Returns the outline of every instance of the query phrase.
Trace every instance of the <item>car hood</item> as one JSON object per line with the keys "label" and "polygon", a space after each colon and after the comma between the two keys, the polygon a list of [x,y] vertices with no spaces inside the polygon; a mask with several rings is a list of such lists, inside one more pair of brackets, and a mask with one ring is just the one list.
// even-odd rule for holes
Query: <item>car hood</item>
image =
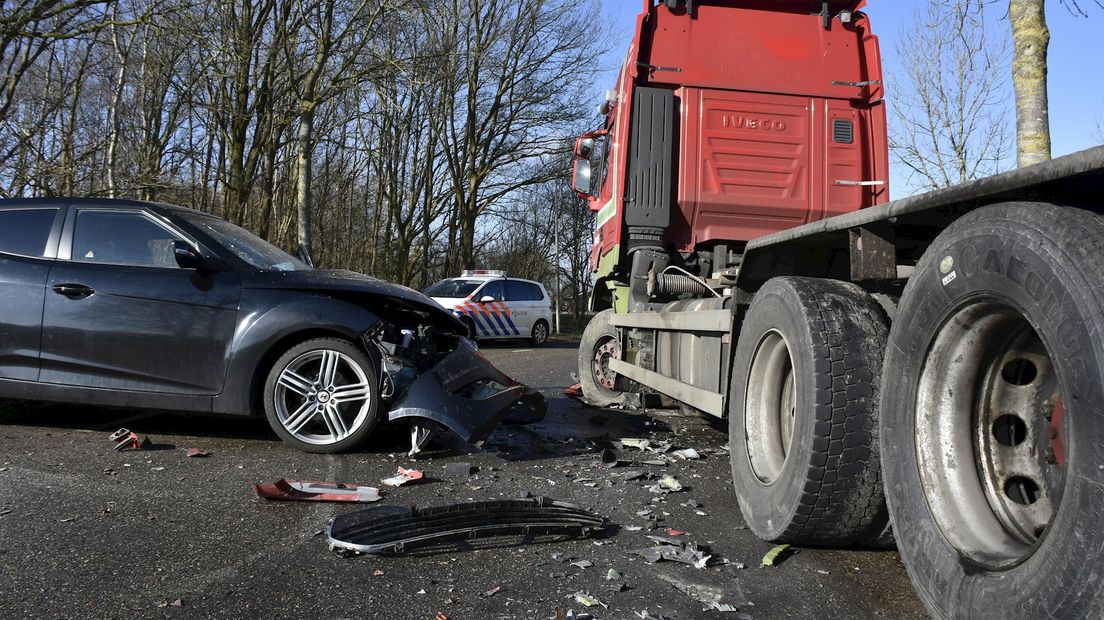
{"label": "car hood", "polygon": [[248,289],[291,290],[322,293],[349,300],[367,300],[365,306],[386,316],[389,310],[412,311],[424,316],[439,326],[458,333],[466,333],[463,325],[450,313],[433,300],[416,290],[352,271],[314,269],[298,271],[264,272],[253,274],[243,285]]}

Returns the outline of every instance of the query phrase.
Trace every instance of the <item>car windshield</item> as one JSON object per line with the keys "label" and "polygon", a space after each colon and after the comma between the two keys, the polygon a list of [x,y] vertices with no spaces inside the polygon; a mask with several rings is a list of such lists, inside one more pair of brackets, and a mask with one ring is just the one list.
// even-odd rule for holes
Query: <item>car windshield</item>
{"label": "car windshield", "polygon": [[311,269],[308,265],[268,242],[237,226],[218,218],[196,213],[182,213],[181,217],[193,225],[199,228],[216,242],[250,265],[263,271],[298,271]]}
{"label": "car windshield", "polygon": [[465,298],[472,294],[484,281],[478,280],[452,279],[448,279],[437,283],[425,290],[423,293],[429,297],[444,298]]}

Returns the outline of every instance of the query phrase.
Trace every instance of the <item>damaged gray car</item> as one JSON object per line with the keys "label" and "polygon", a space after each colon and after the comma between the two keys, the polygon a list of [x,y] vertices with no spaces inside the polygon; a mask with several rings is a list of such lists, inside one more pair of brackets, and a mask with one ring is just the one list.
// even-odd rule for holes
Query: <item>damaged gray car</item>
{"label": "damaged gray car", "polygon": [[419,449],[435,426],[446,428],[477,445],[511,412],[530,422],[544,416],[544,398],[495,369],[466,337],[466,328],[456,318],[419,292],[352,272],[320,270],[236,226],[206,213],[171,205],[134,201],[54,198],[0,202],[0,397],[236,415],[264,415],[281,439],[304,451],[330,453],[353,449],[385,418],[412,422],[413,451]]}

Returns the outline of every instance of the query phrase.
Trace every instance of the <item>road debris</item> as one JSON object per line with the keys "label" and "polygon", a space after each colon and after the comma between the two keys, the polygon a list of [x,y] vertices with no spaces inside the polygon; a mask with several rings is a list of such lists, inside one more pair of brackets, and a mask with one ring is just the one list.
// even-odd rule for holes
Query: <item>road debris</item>
{"label": "road debris", "polygon": [[623,577],[619,572],[612,568],[607,571],[606,579],[611,581],[615,580],[619,580]]}
{"label": "road debris", "polygon": [[650,440],[646,438],[621,438],[620,442],[623,448],[634,448],[642,450],[645,450],[649,448],[651,444]]}
{"label": "road debris", "polygon": [[120,428],[109,436],[109,441],[115,443],[113,450],[117,452],[136,450],[148,450],[153,448],[153,442],[147,437],[141,437],[135,433],[126,428]]}
{"label": "road debris", "polygon": [[725,591],[732,590],[731,586],[725,589],[689,580],[679,576],[661,573],[657,576],[684,594],[697,601],[703,605],[703,611],[715,610],[723,612],[733,612],[739,614],[735,617],[750,620],[751,616],[741,610],[751,606],[737,590],[737,599],[735,603],[722,601],[727,596],[734,596]]}
{"label": "road debris", "polygon": [[185,448],[185,456],[191,458],[200,458],[207,457],[211,454],[203,449],[195,448]]}
{"label": "road debris", "polygon": [[578,560],[580,561],[571,562],[571,565],[583,569],[585,569],[593,566],[592,562],[588,560]]}
{"label": "road debris", "polygon": [[660,536],[649,535],[648,538],[660,544],[656,546],[635,551],[633,553],[641,557],[649,564],[653,564],[662,560],[673,561],[691,565],[699,569],[706,567],[713,556],[705,553],[695,543],[687,541],[680,541]]}
{"label": "road debris", "polygon": [[425,474],[422,471],[413,469],[406,469],[400,466],[397,471],[397,475],[381,480],[386,485],[396,487],[401,486],[410,482],[423,479]]}
{"label": "road debris", "polygon": [[449,541],[467,541],[480,537],[524,534],[528,537],[543,535],[589,536],[601,531],[605,525],[605,520],[573,505],[538,496],[530,499],[475,501],[420,508],[411,506],[379,506],[337,516],[328,524],[327,537],[331,549],[341,552],[379,554],[399,554],[411,549],[432,546]]}
{"label": "road debris", "polygon": [[407,456],[412,457],[421,452],[424,447],[428,444],[429,440],[433,434],[433,430],[427,426],[416,424],[411,425],[411,448],[408,452]]}
{"label": "road debris", "polygon": [[258,496],[267,500],[300,501],[344,502],[364,503],[379,501],[381,497],[378,488],[341,483],[314,481],[297,481],[282,479],[274,483],[258,483],[253,485],[254,491]]}
{"label": "road debris", "polygon": [[575,601],[587,607],[591,607],[600,606],[604,608],[608,608],[608,605],[593,597],[584,591],[580,591],[575,593],[573,597]]}
{"label": "road debris", "polygon": [[674,477],[670,475],[665,475],[660,478],[657,484],[647,487],[649,491],[656,494],[678,492],[684,490],[683,485]]}
{"label": "road debris", "polygon": [[445,465],[445,475],[450,478],[470,477],[473,472],[473,468],[470,463],[462,462],[460,463],[450,463]]}
{"label": "road debris", "polygon": [[785,560],[790,555],[786,552],[791,548],[791,544],[779,544],[774,547],[764,555],[761,562],[761,566],[767,567],[770,566],[775,566]]}
{"label": "road debris", "polygon": [[497,586],[489,590],[480,593],[480,598],[488,598],[492,597],[501,592],[501,586]]}
{"label": "road debris", "polygon": [[619,467],[626,462],[621,459],[621,455],[619,451],[612,449],[604,449],[601,453],[601,463],[604,467],[611,468]]}
{"label": "road debris", "polygon": [[701,455],[693,448],[685,448],[687,449],[674,450],[673,454],[685,460],[697,460],[701,459]]}

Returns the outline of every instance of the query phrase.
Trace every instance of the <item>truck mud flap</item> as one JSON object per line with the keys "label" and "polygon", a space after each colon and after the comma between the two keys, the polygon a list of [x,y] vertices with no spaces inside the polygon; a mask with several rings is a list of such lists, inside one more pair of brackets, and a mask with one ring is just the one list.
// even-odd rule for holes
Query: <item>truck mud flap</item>
{"label": "truck mud flap", "polygon": [[548,405],[540,393],[514,380],[494,367],[478,350],[474,344],[465,339],[455,350],[413,382],[404,397],[389,413],[389,420],[393,421],[405,418],[425,418],[445,426],[469,443],[479,446],[504,418],[521,419],[528,423],[543,419]]}
{"label": "truck mud flap", "polygon": [[531,536],[554,535],[584,537],[600,532],[605,527],[605,520],[573,505],[541,497],[522,499],[467,502],[431,507],[380,506],[337,516],[329,524],[326,534],[331,549],[342,552],[376,554],[399,554],[409,550],[430,547],[452,541],[463,541],[494,536],[519,535]]}

